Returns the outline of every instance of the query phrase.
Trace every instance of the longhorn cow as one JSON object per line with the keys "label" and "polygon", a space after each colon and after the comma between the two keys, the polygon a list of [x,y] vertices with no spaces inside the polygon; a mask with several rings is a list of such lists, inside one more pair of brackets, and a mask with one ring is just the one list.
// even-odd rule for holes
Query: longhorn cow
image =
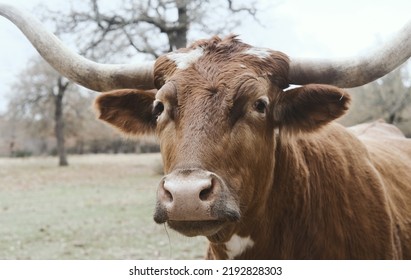
{"label": "longhorn cow", "polygon": [[[106,92],[97,97],[95,104],[101,119],[129,135],[156,134],[160,143],[165,175],[159,183],[154,219],[158,224],[166,223],[173,229],[187,236],[203,235],[210,241],[206,258],[213,259],[411,259],[411,142],[395,127],[382,123],[367,124],[348,129],[333,121],[348,110],[350,95],[339,87],[354,87],[368,83],[391,71],[411,56],[411,22],[403,28],[393,40],[364,56],[341,60],[312,60],[290,57],[278,51],[250,46],[232,36],[222,39],[218,37],[194,42],[191,46],[161,56],[155,61],[144,64],[118,65],[98,64],[73,53],[32,17],[6,5],[0,5],[0,13],[17,25],[43,57],[59,72],[73,81],[92,90]],[[286,90],[289,84],[303,85],[297,88]]]}

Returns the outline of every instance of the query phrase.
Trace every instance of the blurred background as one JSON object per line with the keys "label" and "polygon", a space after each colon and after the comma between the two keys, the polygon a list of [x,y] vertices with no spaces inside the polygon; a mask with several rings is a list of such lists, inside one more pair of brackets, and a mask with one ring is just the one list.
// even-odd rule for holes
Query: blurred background
{"label": "blurred background", "polygon": [[[95,119],[92,104],[96,93],[77,86],[57,73],[45,63],[16,27],[4,18],[0,18],[0,252],[0,259],[62,259],[112,259],[203,258],[205,242],[200,238],[189,239],[181,237],[161,226],[155,225],[151,218],[155,200],[156,185],[162,175],[161,159],[155,139],[126,139]],[[121,63],[154,59],[160,55],[185,46],[195,40],[216,35],[238,34],[241,40],[252,45],[279,50],[291,56],[312,57],[343,57],[365,52],[387,40],[410,19],[411,1],[346,0],[336,1],[261,0],[257,1],[233,0],[212,1],[188,0],[29,0],[0,1],[25,9],[37,17],[67,45],[80,54],[98,62]],[[399,127],[407,136],[411,138],[411,86],[410,63],[406,63],[388,75],[370,84],[349,90],[354,100],[349,113],[339,121],[346,126],[382,119]]]}

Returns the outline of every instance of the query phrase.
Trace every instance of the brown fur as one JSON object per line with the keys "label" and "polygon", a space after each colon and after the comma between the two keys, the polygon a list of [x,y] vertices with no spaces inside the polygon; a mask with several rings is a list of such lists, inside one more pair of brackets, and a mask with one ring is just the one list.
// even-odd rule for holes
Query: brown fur
{"label": "brown fur", "polygon": [[100,95],[95,101],[95,105],[99,112],[99,118],[119,129],[126,134],[133,134],[137,131],[142,134],[153,133],[155,126],[155,121],[152,117],[152,108],[155,92],[151,91],[145,91],[134,89],[129,90],[119,90],[115,91],[115,94],[108,93]]}
{"label": "brown fur", "polygon": [[[223,259],[228,257],[225,243],[235,234],[245,237],[249,235],[255,244],[235,258],[244,259],[411,259],[411,141],[383,124],[376,124],[374,130],[366,127],[354,129],[358,136],[332,121],[347,110],[350,98],[346,92],[332,86],[314,85],[283,91],[288,73],[288,59],[284,54],[271,51],[268,57],[258,57],[244,53],[249,47],[232,36],[223,40],[215,37],[207,41],[199,41],[189,48],[177,51],[183,53],[200,47],[205,53],[189,67],[180,70],[166,54],[156,61],[155,78],[159,90],[155,98],[164,103],[164,112],[155,123],[151,114],[153,94],[134,90],[116,91],[99,96],[96,104],[102,119],[118,127],[124,132],[139,135],[156,131],[159,138],[166,174],[179,170],[196,168],[213,172],[223,179],[228,191],[224,194],[238,202],[241,216],[239,222],[227,222],[222,229],[206,237],[211,241],[206,258]],[[267,109],[261,108],[261,100],[268,101]]]}

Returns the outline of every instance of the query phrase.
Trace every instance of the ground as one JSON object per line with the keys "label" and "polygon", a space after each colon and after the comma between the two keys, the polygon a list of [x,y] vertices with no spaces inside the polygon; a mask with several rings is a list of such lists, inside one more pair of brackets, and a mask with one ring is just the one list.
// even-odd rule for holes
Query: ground
{"label": "ground", "polygon": [[19,159],[0,158],[0,259],[201,259],[205,254],[206,243],[204,238],[186,238],[162,225],[155,225],[152,216],[154,211],[156,190],[160,177],[161,162],[159,153],[144,155],[95,155],[75,156],[69,157],[70,167],[57,167],[57,159],[48,157]]}

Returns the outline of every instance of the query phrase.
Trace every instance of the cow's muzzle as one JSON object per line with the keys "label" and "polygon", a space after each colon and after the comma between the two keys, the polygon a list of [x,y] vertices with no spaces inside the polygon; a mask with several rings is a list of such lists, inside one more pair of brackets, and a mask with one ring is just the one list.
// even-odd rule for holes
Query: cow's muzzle
{"label": "cow's muzzle", "polygon": [[203,235],[207,236],[215,233],[219,230],[228,222],[238,221],[240,217],[240,213],[238,204],[227,186],[221,178],[214,173],[200,169],[178,169],[169,174],[162,179],[159,186],[157,194],[157,203],[154,215],[154,220],[158,223],[168,222],[170,227],[188,236]]}

